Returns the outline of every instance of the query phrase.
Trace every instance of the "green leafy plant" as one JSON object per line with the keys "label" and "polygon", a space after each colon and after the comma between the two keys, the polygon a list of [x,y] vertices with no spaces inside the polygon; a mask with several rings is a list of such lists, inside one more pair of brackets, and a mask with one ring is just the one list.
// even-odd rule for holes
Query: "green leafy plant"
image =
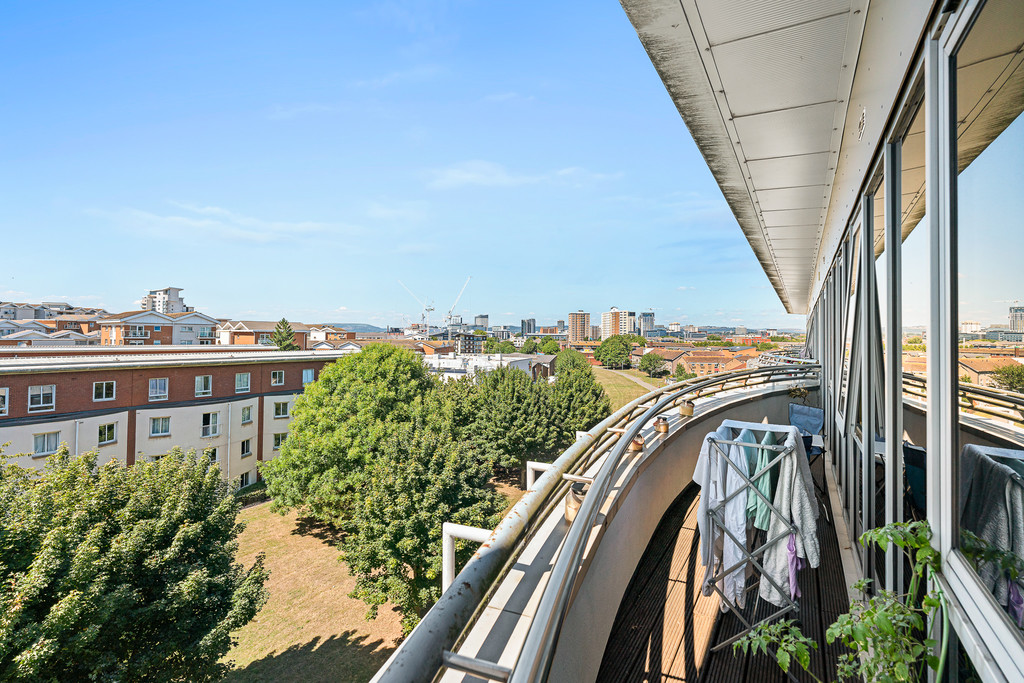
{"label": "green leafy plant", "polygon": [[[863,579],[854,585],[867,599],[852,602],[848,613],[840,616],[826,631],[828,643],[839,641],[853,651],[840,656],[838,670],[839,679],[895,682],[921,680],[927,667],[935,671],[940,680],[945,663],[950,628],[943,593],[932,581],[932,589],[924,593],[925,582],[933,579],[940,566],[940,554],[930,545],[931,531],[928,522],[923,522],[895,523],[867,531],[859,538],[862,545],[874,543],[884,552],[892,545],[901,549],[912,561],[912,573],[908,593],[902,594],[883,590],[868,599],[870,579]],[[786,672],[794,659],[806,671],[809,665],[809,646],[815,646],[791,620],[768,624],[760,624],[734,644],[734,651],[774,652],[779,666]],[[923,637],[932,618],[942,615],[942,642]],[[931,653],[935,645],[940,645],[938,657]]]}

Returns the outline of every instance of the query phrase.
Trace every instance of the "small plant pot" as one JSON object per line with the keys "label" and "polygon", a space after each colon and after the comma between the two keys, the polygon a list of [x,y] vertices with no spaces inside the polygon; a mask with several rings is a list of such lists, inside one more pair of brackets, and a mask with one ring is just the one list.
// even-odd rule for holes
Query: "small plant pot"
{"label": "small plant pot", "polygon": [[582,482],[573,482],[570,486],[565,502],[564,516],[567,523],[571,524],[574,520],[581,506],[584,497],[589,489],[589,485]]}
{"label": "small plant pot", "polygon": [[682,402],[679,406],[679,414],[684,417],[693,416],[694,412],[694,404],[691,400],[687,400]]}
{"label": "small plant pot", "polygon": [[645,441],[641,435],[638,435],[630,441],[627,451],[632,452],[638,452],[643,450]]}
{"label": "small plant pot", "polygon": [[660,434],[667,434],[669,431],[669,424],[667,419],[663,416],[659,416],[655,421],[654,427],[656,432]]}

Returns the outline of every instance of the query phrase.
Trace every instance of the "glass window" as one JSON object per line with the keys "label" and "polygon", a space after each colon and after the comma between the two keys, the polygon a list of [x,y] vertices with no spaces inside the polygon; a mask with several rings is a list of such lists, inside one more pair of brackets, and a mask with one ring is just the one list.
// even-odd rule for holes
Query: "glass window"
{"label": "glass window", "polygon": [[34,448],[33,455],[39,456],[52,454],[58,450],[59,444],[60,431],[52,432],[34,435]]}
{"label": "glass window", "polygon": [[287,437],[287,433],[275,433],[273,436],[273,450],[279,450],[281,446],[284,442]]}
{"label": "glass window", "polygon": [[210,375],[195,376],[195,397],[209,396],[212,395],[212,376]]}
{"label": "glass window", "polygon": [[245,471],[240,477],[240,488],[246,487],[250,485],[250,473]]}
{"label": "glass window", "polygon": [[153,378],[149,380],[149,401],[164,400],[168,398],[168,378]]}
{"label": "glass window", "polygon": [[101,445],[112,443],[116,441],[116,423],[99,425],[98,430],[98,444]]}
{"label": "glass window", "polygon": [[113,400],[115,397],[115,381],[105,381],[103,382],[95,382],[93,386],[94,388],[94,392],[93,401],[102,401]]}
{"label": "glass window", "polygon": [[5,387],[0,389],[0,416],[7,415],[8,411],[8,405],[9,389]]}
{"label": "glass window", "polygon": [[285,418],[289,417],[289,406],[288,402],[274,402],[274,418]]}
{"label": "glass window", "polygon": [[959,550],[1024,642],[1024,507],[1024,391],[1024,280],[1020,249],[1024,247],[1024,165],[1021,160],[1024,142],[1024,69],[1018,52],[1024,29],[1024,16],[1018,0],[988,0],[955,55],[952,67],[956,97],[956,168],[955,193],[957,366],[954,379],[959,415],[952,441],[957,445]]}
{"label": "glass window", "polygon": [[284,384],[284,370],[276,370],[271,372],[271,385],[276,386]]}
{"label": "glass window", "polygon": [[244,457],[251,455],[251,439],[246,439],[241,442],[241,456]]}
{"label": "glass window", "polygon": [[156,417],[150,419],[150,436],[166,436],[170,435],[170,417]]}
{"label": "glass window", "polygon": [[251,406],[243,406],[241,409],[241,421],[243,424],[248,423],[252,421],[251,412],[252,411]]}
{"label": "glass window", "polygon": [[55,385],[41,385],[37,386],[30,386],[28,392],[28,412],[34,412],[50,411],[55,409]]}
{"label": "glass window", "polygon": [[302,381],[303,385],[314,382],[314,369],[303,369],[302,374]]}
{"label": "glass window", "polygon": [[246,393],[250,391],[250,373],[246,372],[247,373],[236,373],[235,384],[235,389],[236,393]]}
{"label": "glass window", "polygon": [[202,437],[213,437],[219,435],[219,412],[212,412],[210,413],[204,413],[202,417]]}

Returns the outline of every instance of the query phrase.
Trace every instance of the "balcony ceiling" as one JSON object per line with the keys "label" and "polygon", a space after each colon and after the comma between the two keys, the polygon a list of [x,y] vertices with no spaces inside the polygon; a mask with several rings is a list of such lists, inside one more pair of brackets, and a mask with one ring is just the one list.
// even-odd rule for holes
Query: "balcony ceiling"
{"label": "balcony ceiling", "polygon": [[710,168],[750,244],[788,312],[806,313],[817,256],[830,201],[864,23],[867,0],[620,0],[676,106]]}

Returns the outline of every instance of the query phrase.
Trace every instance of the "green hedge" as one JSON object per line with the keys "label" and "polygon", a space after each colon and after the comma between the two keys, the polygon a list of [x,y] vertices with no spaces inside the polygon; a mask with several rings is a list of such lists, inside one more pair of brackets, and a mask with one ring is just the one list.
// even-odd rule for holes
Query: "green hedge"
{"label": "green hedge", "polygon": [[235,492],[236,498],[243,507],[265,501],[270,499],[267,491],[265,481],[261,480],[255,483],[240,489]]}

